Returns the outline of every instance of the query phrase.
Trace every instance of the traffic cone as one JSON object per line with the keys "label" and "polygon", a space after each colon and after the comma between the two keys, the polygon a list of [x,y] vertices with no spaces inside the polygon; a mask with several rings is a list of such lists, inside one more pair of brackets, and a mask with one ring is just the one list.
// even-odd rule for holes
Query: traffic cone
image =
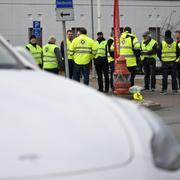
{"label": "traffic cone", "polygon": [[129,88],[131,87],[130,80],[130,73],[127,68],[126,61],[125,57],[124,56],[120,56],[115,60],[115,64],[114,79],[114,94],[119,95],[129,95]]}

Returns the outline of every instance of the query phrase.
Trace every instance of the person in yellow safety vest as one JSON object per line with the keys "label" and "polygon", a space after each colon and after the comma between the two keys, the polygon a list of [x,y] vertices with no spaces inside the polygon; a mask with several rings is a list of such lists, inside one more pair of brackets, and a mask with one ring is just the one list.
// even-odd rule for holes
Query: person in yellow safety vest
{"label": "person in yellow safety vest", "polygon": [[[95,68],[97,73],[98,79],[98,83],[99,91],[102,92],[108,93],[109,91],[109,69],[108,62],[106,54],[106,50],[107,42],[105,38],[104,37],[102,32],[98,32],[97,35],[96,48],[97,46],[97,53],[94,59]],[[104,91],[103,80],[103,75],[104,73],[105,85],[105,89]]]}
{"label": "person in yellow safety vest", "polygon": [[84,84],[89,85],[89,65],[91,61],[95,56],[97,51],[96,46],[94,40],[93,40],[87,36],[87,31],[85,28],[81,28],[79,31],[80,35],[73,40],[70,46],[70,54],[73,58],[74,62],[73,79],[79,82],[80,82],[80,80],[81,72],[84,77]]}
{"label": "person in yellow safety vest", "polygon": [[26,45],[26,49],[30,52],[38,66],[42,69],[42,49],[37,43],[37,39],[35,35],[31,35],[29,44]]}
{"label": "person in yellow safety vest", "polygon": [[[151,38],[151,33],[148,31],[146,31],[143,35],[144,40],[142,41],[141,46],[141,58],[142,64],[144,68],[144,75],[145,73],[144,80],[144,90],[152,90],[150,91],[154,92],[156,88],[156,72],[155,74],[156,66],[157,54],[158,50],[158,46],[157,41]],[[151,79],[150,81],[150,77],[151,75]]]}
{"label": "person in yellow safety vest", "polygon": [[178,83],[179,87],[178,85],[178,89],[180,89],[180,30],[177,30],[176,32],[177,46],[177,53],[178,51],[177,56],[176,66],[177,68],[177,77],[179,82]]}
{"label": "person in yellow safety vest", "polygon": [[[72,58],[72,57],[69,52],[70,46],[73,40],[73,34],[72,30],[67,30],[67,36],[66,40],[67,46],[68,62],[69,68],[69,78],[72,79],[73,77],[73,70],[74,62]],[[60,46],[62,58],[64,66],[65,68],[65,63],[64,58],[65,60],[64,51],[64,41],[62,41]]]}
{"label": "person in yellow safety vest", "polygon": [[111,35],[107,42],[106,53],[107,58],[108,60],[110,71],[110,84],[112,91],[113,89],[113,80],[114,66],[114,51],[115,50],[111,49],[112,44],[113,46],[114,40],[113,36],[113,32],[112,30]]}
{"label": "person in yellow safety vest", "polygon": [[131,85],[132,86],[134,86],[134,82],[136,74],[137,62],[137,56],[139,56],[140,52],[140,44],[137,38],[134,34],[131,33],[131,28],[129,27],[125,27],[122,34],[120,38],[120,54],[123,56],[125,56],[126,62],[127,67],[131,75],[130,79]]}
{"label": "person in yellow safety vest", "polygon": [[162,90],[160,93],[164,95],[168,94],[167,93],[168,83],[168,76],[169,72],[170,72],[172,79],[172,86],[173,94],[178,94],[177,87],[176,70],[176,61],[178,53],[177,48],[177,43],[172,39],[171,34],[172,34],[170,30],[167,30],[165,33],[165,38],[162,42],[160,46],[159,52],[159,56],[162,62],[163,79],[162,82]]}
{"label": "person in yellow safety vest", "polygon": [[59,67],[62,66],[62,60],[60,50],[58,46],[56,44],[56,38],[55,36],[51,36],[49,39],[48,44],[44,45],[43,48],[43,69],[47,71],[52,73],[57,74],[59,73]]}

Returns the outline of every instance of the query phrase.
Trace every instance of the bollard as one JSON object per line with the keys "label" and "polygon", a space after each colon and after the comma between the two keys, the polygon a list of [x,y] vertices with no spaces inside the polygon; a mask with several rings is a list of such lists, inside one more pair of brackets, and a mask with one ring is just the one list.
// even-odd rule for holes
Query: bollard
{"label": "bollard", "polygon": [[115,60],[115,64],[114,79],[114,94],[119,95],[129,95],[129,88],[131,87],[130,80],[130,74],[127,68],[126,64],[126,60],[124,56],[120,56]]}

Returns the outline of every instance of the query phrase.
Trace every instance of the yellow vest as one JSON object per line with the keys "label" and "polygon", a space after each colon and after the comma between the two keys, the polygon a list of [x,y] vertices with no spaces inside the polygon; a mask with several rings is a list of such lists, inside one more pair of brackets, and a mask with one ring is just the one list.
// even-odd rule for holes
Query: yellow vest
{"label": "yellow vest", "polygon": [[51,69],[58,68],[58,63],[57,58],[54,51],[58,46],[54,44],[45,44],[47,45],[43,46],[43,69]]}
{"label": "yellow vest", "polygon": [[127,67],[137,66],[136,57],[134,54],[133,49],[133,43],[135,47],[136,46],[138,45],[138,40],[135,36],[133,42],[132,41],[132,37],[127,37],[128,33],[126,32],[122,33],[122,34],[120,38],[120,55],[125,56],[126,62]]}
{"label": "yellow vest", "polygon": [[90,38],[86,35],[82,34],[81,35],[74,39],[71,44],[70,46],[70,50],[69,51],[71,56],[72,56],[75,63],[80,65],[84,65],[89,64],[91,60],[95,57],[97,50],[95,42]]}
{"label": "yellow vest", "polygon": [[42,63],[42,48],[38,45],[37,44],[35,48],[31,43],[27,44],[26,46],[29,50],[31,54],[35,60],[35,62],[39,65],[43,64]]}
{"label": "yellow vest", "polygon": [[[154,39],[150,39],[152,40],[146,45],[144,42],[144,40],[142,41],[141,46],[142,52],[147,52],[153,50],[154,45],[157,43]],[[156,59],[157,58],[157,54],[152,54],[154,55],[142,55],[141,58],[142,62],[145,58],[152,58]]]}
{"label": "yellow vest", "polygon": [[97,52],[95,58],[102,57],[106,57],[106,49],[107,41],[105,40],[100,43],[97,41],[96,40],[96,44]]}
{"label": "yellow vest", "polygon": [[[114,61],[114,58],[110,56],[110,53],[107,45],[107,54],[108,62],[110,62]],[[114,42],[114,38],[112,37],[109,38],[112,39]],[[114,51],[113,48],[112,51]],[[112,47],[112,46],[111,45],[111,47]]]}
{"label": "yellow vest", "polygon": [[162,51],[161,60],[165,62],[174,61],[176,60],[176,43],[174,40],[172,44],[165,43],[167,42],[166,41],[162,41]]}

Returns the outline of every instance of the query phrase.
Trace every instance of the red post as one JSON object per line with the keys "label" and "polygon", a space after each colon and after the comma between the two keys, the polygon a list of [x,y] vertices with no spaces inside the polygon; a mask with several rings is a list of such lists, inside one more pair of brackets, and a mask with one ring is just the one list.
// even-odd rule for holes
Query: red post
{"label": "red post", "polygon": [[129,94],[130,82],[129,80],[130,74],[127,68],[126,63],[125,57],[120,55],[120,24],[119,7],[119,0],[114,0],[114,56],[115,62],[114,81],[114,94],[120,95],[124,95]]}

